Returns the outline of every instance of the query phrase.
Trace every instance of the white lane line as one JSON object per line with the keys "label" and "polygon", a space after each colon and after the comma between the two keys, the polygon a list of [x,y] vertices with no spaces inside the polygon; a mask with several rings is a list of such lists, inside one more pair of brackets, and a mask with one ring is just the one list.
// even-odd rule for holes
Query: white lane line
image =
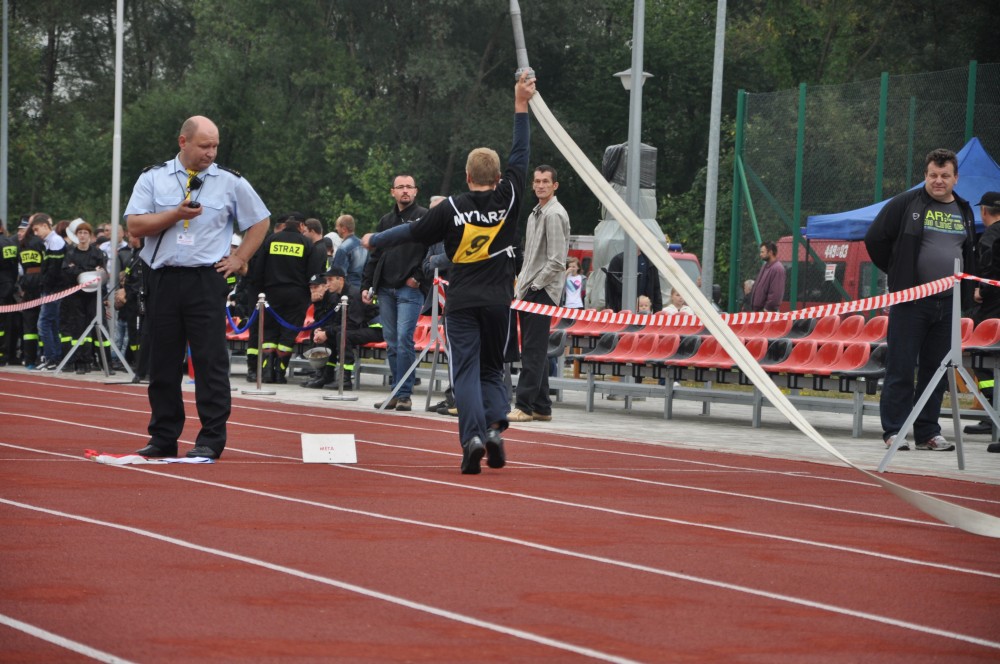
{"label": "white lane line", "polygon": [[[829,477],[800,471],[779,471],[713,462],[708,462],[644,453],[605,449],[562,443],[556,443],[511,437],[507,437],[508,441],[540,447],[553,447],[568,450],[646,459],[753,473],[768,474],[820,481],[858,485],[881,489],[880,484],[854,479]],[[0,396],[25,398],[62,404],[85,406],[91,408],[98,407],[127,412],[136,412],[132,409],[100,405],[89,402],[74,402],[43,397],[26,397],[18,394],[0,393]],[[453,430],[407,424],[403,422],[378,422],[379,427],[455,435]],[[940,492],[926,491],[927,495],[988,504],[1000,504],[999,500]],[[358,419],[320,413],[297,413],[295,417],[306,417],[355,425]],[[275,415],[275,409],[245,405],[233,402],[233,411],[241,409]],[[145,397],[144,393],[134,393],[103,389],[87,389],[88,394],[96,391],[110,394]],[[620,441],[629,445],[644,445],[662,449],[666,448],[639,441]],[[229,424],[254,428],[267,428],[231,420]],[[299,434],[303,432],[275,428],[270,430]],[[406,447],[406,448],[429,453],[442,453],[432,450]],[[917,522],[941,526],[946,524],[928,521]],[[187,420],[198,421],[197,415],[188,415]],[[83,389],[78,387],[59,385],[65,389]],[[194,400],[185,400],[186,405],[194,406]],[[287,404],[305,408],[309,407],[301,404]],[[551,469],[550,466],[539,465],[535,467]],[[558,468],[563,471],[572,471],[572,468]],[[33,383],[48,386],[48,383]],[[373,424],[368,420],[364,424]]]}
{"label": "white lane line", "polygon": [[0,623],[39,639],[98,661],[113,664],[130,664],[130,661],[110,654],[19,620],[0,613]]}
{"label": "white lane line", "polygon": [[[629,661],[615,656],[520,630],[482,621],[472,617],[348,583],[242,555],[204,546],[146,530],[0,498],[0,503],[52,515],[119,530],[303,578],[449,619],[557,648],[607,661]],[[867,612],[855,610],[830,604],[672,571],[559,548],[457,527],[444,526],[443,529],[527,547],[546,552],[657,575],[664,577],[814,609],[820,611],[859,619],[1000,650],[1000,643],[976,637]],[[154,471],[126,466],[110,466],[118,469],[145,472],[175,479],[180,478]],[[420,521],[382,516],[390,520],[423,525]],[[379,516],[361,511],[334,507],[337,511]],[[242,490],[249,493],[272,497],[265,493],[252,490]],[[323,505],[309,501],[288,499],[306,504]],[[198,483],[213,484],[208,482],[194,480]]]}
{"label": "white lane line", "polygon": [[[910,564],[990,577],[999,576],[990,572],[957,567],[935,562],[909,559],[869,550],[817,541],[750,530],[733,528],[635,512],[620,510],[594,505],[559,500],[535,495],[510,492],[458,483],[363,467],[344,466],[345,469],[385,475],[397,478],[522,499],[565,507],[695,528],[725,532],[750,537],[780,541],[868,556]],[[232,448],[227,448],[227,453],[240,452],[254,456],[300,463],[301,458]],[[81,457],[1,442],[0,446],[82,461]],[[146,434],[140,434],[99,426],[59,420],[63,424],[106,431],[144,438]],[[50,422],[55,420],[38,416],[0,412],[9,415],[32,419],[40,419]],[[951,528],[943,523],[903,520],[923,525],[931,525]],[[397,448],[401,446],[375,442],[369,442],[374,445]],[[427,452],[452,457],[453,453],[423,450]],[[187,481],[198,481],[187,477],[166,475]],[[275,428],[255,425],[245,425],[270,430]],[[282,498],[274,494],[267,494],[271,497]]]}
{"label": "white lane line", "polygon": [[[574,509],[579,509],[607,514],[744,536],[814,547],[911,565],[933,568],[951,572],[1000,579],[999,573],[892,555],[870,550],[793,537],[659,516],[494,489],[425,478],[381,470],[351,466],[332,465],[336,469],[365,472],[401,479],[422,482],[525,500]],[[548,546],[524,540],[515,540],[484,531],[470,530],[438,523],[399,517],[379,512],[373,512],[258,490],[202,479],[166,473],[145,467],[129,466],[112,467],[141,472],[177,480],[350,514],[458,533],[530,546]],[[0,443],[0,447],[19,449],[79,461],[84,460],[76,456],[4,443]],[[288,462],[301,463],[300,458],[253,452],[251,454],[284,460]],[[577,555],[568,550],[566,555]]]}
{"label": "white lane line", "polygon": [[400,597],[340,580],[307,572],[256,558],[194,543],[147,530],[0,498],[0,503],[14,507],[133,534],[180,547],[223,558],[333,587],[372,599],[378,600],[445,619],[545,646],[608,662],[631,663],[635,661],[626,658],[515,628],[507,627],[471,616]]}

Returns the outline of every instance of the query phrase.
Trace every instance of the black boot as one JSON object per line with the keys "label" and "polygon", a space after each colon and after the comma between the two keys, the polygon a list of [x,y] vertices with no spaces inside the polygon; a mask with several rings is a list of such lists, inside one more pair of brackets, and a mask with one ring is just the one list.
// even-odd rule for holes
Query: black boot
{"label": "black boot", "polygon": [[302,387],[313,389],[319,389],[323,388],[331,381],[335,380],[336,376],[336,366],[325,365],[321,371],[317,372],[316,376],[302,383]]}
{"label": "black boot", "polygon": [[[339,390],[339,381],[336,370],[334,370],[331,375],[330,379],[327,384],[323,385],[324,389]],[[352,371],[344,369],[344,390],[353,390]]]}
{"label": "black boot", "polygon": [[257,378],[258,358],[257,353],[247,353],[246,357],[247,367],[246,381],[252,383],[256,383]]}
{"label": "black boot", "polygon": [[275,355],[274,368],[274,382],[278,384],[287,384],[287,372],[290,359],[291,353],[278,351]]}
{"label": "black boot", "polygon": [[277,362],[274,352],[269,350],[263,352],[260,361],[261,382],[267,384],[274,383],[276,374],[275,369]]}

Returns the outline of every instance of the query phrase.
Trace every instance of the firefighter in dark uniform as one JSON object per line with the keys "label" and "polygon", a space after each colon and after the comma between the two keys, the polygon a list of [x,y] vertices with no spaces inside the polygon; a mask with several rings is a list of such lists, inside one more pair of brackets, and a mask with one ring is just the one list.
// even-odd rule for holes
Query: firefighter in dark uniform
{"label": "firefighter in dark uniform", "polygon": [[[91,330],[91,336],[80,338],[96,314],[96,299],[94,293],[81,289],[65,298],[61,311],[62,326],[71,337],[71,344],[78,346],[73,358],[77,374],[85,374],[91,369],[95,359],[95,347],[98,342],[95,330]],[[85,221],[76,228],[78,244],[66,248],[63,266],[63,272],[68,283],[76,284],[81,274],[105,269],[106,255],[95,245],[91,243],[92,227]],[[103,346],[96,349],[100,352],[106,352]]]}
{"label": "firefighter in dark uniform", "polygon": [[143,344],[143,322],[145,318],[145,299],[148,292],[148,267],[140,255],[144,242],[144,238],[139,238],[141,244],[132,253],[121,274],[121,287],[120,292],[123,298],[123,302],[120,308],[120,315],[125,321],[127,329],[128,345],[125,351],[125,358],[133,368],[136,380],[143,379],[148,371],[148,358],[144,361],[144,350],[148,349],[148,344]]}
{"label": "firefighter in dark uniform", "polygon": [[[27,228],[19,243],[19,257],[22,273],[19,283],[22,301],[30,301],[42,296],[42,268],[45,246],[42,240],[34,234],[33,230],[24,220],[21,224]],[[35,369],[39,364],[39,339],[38,322],[40,307],[34,307],[21,312],[22,326],[22,360],[26,368]]]}
{"label": "firefighter in dark uniform", "polygon": [[310,299],[308,282],[311,276],[322,272],[324,265],[322,253],[313,251],[313,244],[301,232],[304,216],[298,213],[291,213],[284,216],[284,229],[271,235],[261,246],[252,267],[254,284],[262,287],[271,310],[294,329],[290,329],[279,322],[277,317],[269,314],[265,316],[263,341],[259,361],[262,383],[286,383],[287,368],[299,330],[303,325]]}
{"label": "firefighter in dark uniform", "polygon": [[[375,304],[364,304],[359,287],[346,283],[346,274],[342,268],[333,267],[324,273],[326,292],[321,301],[315,305],[315,320],[321,320],[323,316],[338,305],[345,294],[348,298],[348,310],[345,351],[343,361],[344,389],[353,389],[353,374],[356,358],[354,349],[358,346],[383,340],[382,328],[379,322],[379,307]],[[340,347],[341,315],[337,312],[322,326],[314,331],[313,340],[330,348],[331,353],[322,374],[303,383],[303,387],[312,388],[340,389],[337,374]]]}
{"label": "firefighter in dark uniform", "polygon": [[[15,289],[18,276],[18,247],[16,242],[5,233],[5,229],[0,228],[0,306],[13,304]],[[8,361],[7,353],[8,349],[8,330],[10,326],[10,320],[15,317],[16,313],[0,313],[0,366],[6,365]]]}

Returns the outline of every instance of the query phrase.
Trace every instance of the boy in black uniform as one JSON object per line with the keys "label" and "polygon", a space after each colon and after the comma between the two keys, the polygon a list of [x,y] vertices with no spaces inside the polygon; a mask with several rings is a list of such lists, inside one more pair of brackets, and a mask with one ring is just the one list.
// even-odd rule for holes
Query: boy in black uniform
{"label": "boy in black uniform", "polygon": [[[368,343],[382,341],[383,337],[381,327],[372,323],[379,317],[379,306],[363,302],[360,289],[347,283],[345,271],[339,267],[332,267],[323,275],[325,295],[320,303],[316,303],[314,318],[319,320],[339,304],[343,295],[348,296],[348,312],[346,332],[345,355],[343,359],[344,389],[353,389],[354,347]],[[332,351],[322,374],[302,384],[308,388],[339,389],[336,371],[339,359],[341,315],[335,314],[321,327],[316,329],[313,336],[315,343],[327,346]]]}
{"label": "boy in black uniform", "polygon": [[[253,272],[252,282],[263,289],[270,306],[284,321],[295,328],[302,328],[310,300],[308,283],[311,276],[323,272],[324,258],[320,252],[313,251],[313,244],[300,232],[304,217],[299,213],[291,213],[284,216],[284,229],[269,236],[257,252],[252,268]],[[264,323],[264,338],[261,347],[260,369],[264,383],[285,383],[288,364],[299,329],[290,329],[281,324],[273,314],[267,314]]]}
{"label": "boy in black uniform", "polygon": [[485,454],[489,468],[502,468],[506,462],[501,433],[508,425],[509,396],[503,380],[503,358],[509,339],[510,306],[514,294],[516,226],[528,169],[530,128],[527,105],[535,90],[534,74],[525,70],[515,88],[514,138],[506,169],[501,180],[499,156],[489,148],[478,148],[470,152],[465,169],[469,192],[441,203],[416,222],[363,238],[365,247],[380,247],[415,239],[427,245],[443,240],[446,254],[454,264],[450,271],[445,326],[451,355],[449,367],[459,414],[459,433],[463,451],[462,474],[479,474],[481,460]]}
{"label": "boy in black uniform", "polygon": [[[61,312],[61,319],[73,345],[80,343],[74,356],[76,373],[82,374],[88,373],[95,358],[94,349],[96,342],[94,335],[80,341],[80,337],[96,314],[96,299],[94,293],[84,290],[80,290],[66,297]],[[78,244],[66,248],[63,269],[66,283],[75,284],[81,273],[105,269],[106,256],[96,245],[91,244],[92,228],[88,223],[84,222],[77,227]],[[105,352],[104,346],[100,346],[99,352]]]}

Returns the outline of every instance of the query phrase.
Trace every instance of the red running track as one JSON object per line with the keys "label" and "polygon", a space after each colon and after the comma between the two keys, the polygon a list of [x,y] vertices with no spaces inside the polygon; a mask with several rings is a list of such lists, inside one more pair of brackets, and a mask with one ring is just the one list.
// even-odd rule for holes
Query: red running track
{"label": "red running track", "polygon": [[[0,657],[0,661],[399,661],[706,661],[717,662],[996,661],[1000,656],[1000,551],[996,542],[937,523],[846,468],[517,430],[507,432],[509,467],[469,477],[458,474],[460,456],[453,421],[235,399],[227,451],[219,464],[111,467],[82,459],[85,448],[127,453],[146,443],[147,404],[144,389],[0,373]],[[354,433],[360,462],[353,466],[307,465],[300,462],[300,433]],[[999,488],[936,478],[906,477],[907,485],[992,514],[1000,514]],[[192,418],[181,449],[190,447],[198,425]]]}

